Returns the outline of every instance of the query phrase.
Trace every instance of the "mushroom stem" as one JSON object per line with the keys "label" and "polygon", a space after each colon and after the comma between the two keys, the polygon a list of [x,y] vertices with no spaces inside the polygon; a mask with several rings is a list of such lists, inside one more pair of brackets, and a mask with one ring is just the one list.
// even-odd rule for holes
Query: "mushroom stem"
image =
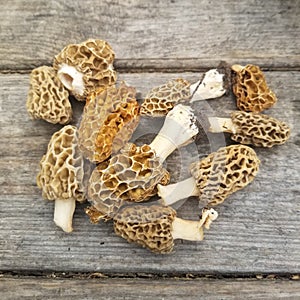
{"label": "mushroom stem", "polygon": [[238,73],[239,72],[243,69],[244,69],[244,66],[243,66],[236,64],[237,65],[232,65],[231,68],[234,72]]}
{"label": "mushroom stem", "polygon": [[199,241],[203,240],[204,236],[203,229],[209,229],[210,225],[214,219],[215,220],[218,217],[218,213],[213,209],[208,209],[204,208],[202,214],[201,219],[198,221],[185,220],[177,217],[176,216],[172,224],[172,235],[173,239],[183,239],[193,241]]}
{"label": "mushroom stem", "polygon": [[158,196],[162,197],[160,203],[166,206],[171,205],[182,199],[187,198],[191,196],[197,196],[199,195],[199,191],[197,187],[195,179],[192,177],[190,177],[182,181],[164,186],[160,184],[157,185],[158,192]]}
{"label": "mushroom stem", "polygon": [[170,139],[168,137],[160,135],[157,135],[150,145],[150,147],[154,150],[155,150],[156,155],[159,157],[161,163],[177,148],[176,144]]}
{"label": "mushroom stem", "polygon": [[56,199],[55,201],[54,214],[54,221],[56,225],[60,227],[64,231],[69,233],[73,231],[72,224],[73,216],[75,209],[76,204],[76,200],[74,199],[66,199],[60,200]]}
{"label": "mushroom stem", "polygon": [[202,81],[198,81],[190,86],[190,92],[192,96],[192,98],[189,102],[194,102],[199,100],[203,100],[216,98],[220,97],[225,94],[226,90],[223,85],[224,85],[224,78],[223,80],[224,74],[218,73],[217,69],[211,69],[205,73],[205,75]]}
{"label": "mushroom stem", "polygon": [[236,133],[236,129],[231,119],[232,118],[226,118],[212,117],[208,117],[208,122],[209,120],[210,126],[209,131],[213,133],[227,132],[232,133]]}
{"label": "mushroom stem", "polygon": [[57,75],[60,80],[67,89],[77,94],[82,95],[84,94],[85,84],[84,86],[83,75],[82,73],[77,71],[75,67],[67,65],[68,64],[62,64],[57,73]]}
{"label": "mushroom stem", "polygon": [[163,126],[155,138],[149,146],[155,151],[161,162],[162,162],[177,148],[189,144],[194,136],[198,133],[198,129],[196,125],[196,119],[190,107],[179,104],[172,109],[167,115],[164,122]]}

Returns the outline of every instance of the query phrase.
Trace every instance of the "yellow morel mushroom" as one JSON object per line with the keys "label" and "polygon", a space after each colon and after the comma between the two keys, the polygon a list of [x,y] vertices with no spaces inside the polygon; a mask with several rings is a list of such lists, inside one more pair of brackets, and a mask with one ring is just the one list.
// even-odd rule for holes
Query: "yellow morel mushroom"
{"label": "yellow morel mushroom", "polygon": [[58,78],[70,92],[73,95],[79,100],[85,101],[88,94],[99,88],[105,88],[115,83],[116,79],[116,73],[113,68],[113,63],[115,55],[110,45],[106,41],[97,39],[89,39],[79,44],[71,44],[66,46],[55,58],[53,66],[57,70]]}
{"label": "yellow morel mushroom", "polygon": [[98,165],[94,170],[89,180],[88,193],[88,199],[99,212],[97,217],[94,209],[88,209],[87,213],[91,212],[90,216],[92,220],[110,220],[123,204],[123,201],[140,202],[146,200],[157,192],[156,187],[157,183],[167,184],[169,180],[169,174],[162,166],[163,161],[177,148],[191,142],[193,137],[198,133],[198,129],[196,125],[196,119],[190,107],[178,105],[169,112],[165,119],[164,124],[160,131],[150,145],[145,145],[138,147],[133,144],[129,144],[116,155],[111,157],[110,160],[104,162]]}
{"label": "yellow morel mushroom", "polygon": [[85,105],[81,121],[78,131],[79,137],[79,148],[86,158],[95,163],[99,163],[107,159],[113,153],[117,152],[127,143],[138,124],[139,120],[139,106],[135,97],[136,93],[135,88],[128,86],[122,81],[119,87],[111,86],[106,89],[99,89],[95,92],[89,95]]}
{"label": "yellow morel mushroom", "polygon": [[90,172],[88,163],[86,165],[84,159],[79,151],[77,145],[77,140],[78,140],[76,127],[70,125],[66,125],[60,130],[54,133],[49,142],[46,154],[42,158],[40,162],[40,170],[37,176],[37,185],[42,190],[42,194],[45,199],[55,201],[54,216],[54,222],[66,232],[70,232],[73,230],[72,225],[73,214],[75,209],[75,205],[76,201],[82,202],[86,200],[86,190],[87,182]]}
{"label": "yellow morel mushroom", "polygon": [[208,118],[210,125],[209,131],[214,133],[221,132],[227,132],[231,133],[231,139],[242,144],[251,144],[258,147],[270,147],[282,144],[286,142],[290,136],[290,127],[285,123],[267,115],[257,113],[238,111],[231,112],[231,118],[226,118],[210,117]]}
{"label": "yellow morel mushroom", "polygon": [[221,148],[217,151],[210,154],[198,162],[191,164],[190,169],[192,177],[177,183],[164,186],[157,184],[158,194],[161,198],[162,205],[171,205],[182,199],[192,196],[198,196],[201,204],[208,205],[217,205],[223,202],[231,194],[243,188],[253,181],[258,171],[260,162],[254,150],[248,146],[242,145],[232,145]]}
{"label": "yellow morel mushroom", "polygon": [[170,207],[157,205],[146,206],[140,205],[124,207],[114,218],[114,227],[115,233],[130,242],[135,243],[150,250],[155,253],[164,254],[172,252],[175,239],[181,239],[193,241],[202,241],[204,237],[204,229],[209,229],[212,222],[217,219],[218,213],[212,208],[209,209],[205,208],[202,211],[202,215],[199,221],[194,221],[178,218],[175,210]]}
{"label": "yellow morel mushroom", "polygon": [[164,84],[154,88],[148,92],[141,106],[141,114],[153,117],[165,116],[176,104],[186,102],[191,102],[216,98],[220,97],[225,94],[226,90],[224,86],[224,74],[220,73],[217,69],[212,69],[205,73],[204,78],[193,84],[181,78],[171,80]]}
{"label": "yellow morel mushroom", "polygon": [[233,91],[237,99],[237,105],[239,109],[243,111],[260,112],[273,106],[277,101],[276,95],[271,91],[266,82],[265,76],[259,67],[254,65],[249,64],[245,66],[238,65],[234,65],[231,67],[235,74],[234,78]]}
{"label": "yellow morel mushroom", "polygon": [[54,124],[65,124],[69,123],[72,117],[72,108],[68,98],[69,94],[57,77],[56,71],[52,67],[42,66],[33,70],[30,75],[30,86],[27,98],[26,106],[29,114],[32,119],[41,119]]}

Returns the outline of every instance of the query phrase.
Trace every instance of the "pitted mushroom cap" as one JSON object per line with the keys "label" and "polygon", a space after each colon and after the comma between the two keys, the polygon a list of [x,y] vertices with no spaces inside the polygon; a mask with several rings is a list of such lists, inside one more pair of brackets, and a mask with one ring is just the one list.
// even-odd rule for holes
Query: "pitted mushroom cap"
{"label": "pitted mushroom cap", "polygon": [[118,88],[112,86],[106,89],[100,89],[90,95],[87,100],[78,132],[79,132],[79,147],[85,157],[94,162],[101,162],[108,158],[113,153],[117,152],[127,143],[138,124],[139,120],[139,106],[135,98],[136,91],[133,87],[127,86],[123,81]]}
{"label": "pitted mushroom cap", "polygon": [[172,224],[176,216],[176,211],[170,207],[166,206],[153,205],[149,206],[136,205],[132,207],[127,207],[121,210],[114,218],[114,227],[115,233],[125,239],[129,242],[133,242],[147,248],[156,253],[168,253],[172,251],[174,246],[174,240],[172,234]]}
{"label": "pitted mushroom cap", "polygon": [[113,69],[113,63],[115,55],[110,45],[106,41],[97,39],[90,39],[79,44],[72,44],[68,45],[55,57],[54,64],[54,68],[57,70],[59,78],[69,91],[79,100],[85,100],[88,94],[99,88],[105,88],[115,83],[116,81],[116,73]]}
{"label": "pitted mushroom cap", "polygon": [[75,126],[67,125],[60,130],[53,134],[50,140],[46,154],[42,158],[40,162],[40,170],[37,176],[37,184],[40,189],[42,189],[42,194],[45,199],[52,200],[66,200],[73,199],[79,201],[83,201],[86,199],[85,172],[84,159],[78,150],[77,143],[77,130]]}
{"label": "pitted mushroom cap", "polygon": [[240,110],[247,111],[256,112],[260,112],[274,105],[277,101],[276,95],[270,90],[266,82],[265,76],[258,66],[248,64],[244,67],[237,65],[233,65],[232,68],[236,73],[234,79],[233,91],[237,99],[237,105]]}
{"label": "pitted mushroom cap", "polygon": [[42,119],[46,121],[54,124],[58,123],[63,124],[67,124],[71,120],[72,116],[72,110],[71,105],[68,99],[69,95],[68,91],[64,88],[63,84],[57,78],[55,70],[51,67],[46,66],[42,66],[33,70],[30,75],[30,86],[27,98],[26,106],[27,110],[30,115],[32,119]]}
{"label": "pitted mushroom cap", "polygon": [[133,144],[129,144],[109,160],[101,163],[95,168],[89,180],[88,193],[88,198],[96,209],[104,216],[102,218],[107,220],[113,217],[116,212],[122,206],[123,201],[136,202],[144,201],[157,193],[156,185],[160,183],[164,185],[169,182],[169,174],[162,166],[154,151],[147,145],[139,147]]}
{"label": "pitted mushroom cap", "polygon": [[223,202],[230,194],[243,188],[251,182],[253,181],[258,171],[260,162],[254,150],[248,146],[242,145],[230,145],[232,146],[222,147],[217,151],[210,154],[206,157],[198,162],[191,164],[190,169],[192,175],[196,181],[196,185],[199,191],[199,198],[201,202],[211,205],[217,205]]}
{"label": "pitted mushroom cap", "polygon": [[248,112],[236,111],[231,113],[231,118],[233,125],[234,123],[235,132],[231,135],[231,139],[242,144],[251,144],[255,146],[262,147],[270,147],[281,144],[285,143],[290,136],[290,127],[285,123],[267,115]]}
{"label": "pitted mushroom cap", "polygon": [[148,115],[153,117],[160,116],[165,116],[176,104],[187,101],[191,98],[190,87],[190,83],[183,79],[179,78],[177,79],[173,79],[166,83],[154,88],[148,92],[141,106],[141,115]]}

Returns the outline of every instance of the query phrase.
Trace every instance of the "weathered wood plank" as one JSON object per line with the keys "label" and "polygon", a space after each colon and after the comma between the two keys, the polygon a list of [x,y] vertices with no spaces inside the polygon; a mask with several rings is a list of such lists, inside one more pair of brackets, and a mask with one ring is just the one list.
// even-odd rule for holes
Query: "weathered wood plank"
{"label": "weathered wood plank", "polygon": [[271,4],[267,1],[252,0],[202,1],[195,0],[181,1],[143,1],[127,1],[90,0],[82,1],[60,0],[54,1],[42,0],[14,0],[0,2],[0,70],[28,70],[43,64],[51,64],[54,56],[67,44],[80,42],[88,38],[101,38],[110,42],[115,50],[117,59],[116,66],[119,70],[146,69],[176,69],[195,70],[216,66],[221,59],[235,64],[237,59],[243,63],[256,61],[257,64],[270,68],[299,68],[300,64],[299,50],[300,46],[299,36],[300,24],[299,18],[300,10],[299,2],[291,0],[286,1],[276,0]]}
{"label": "weathered wood plank", "polygon": [[[0,207],[0,270],[21,271],[101,272],[112,273],[144,272],[157,273],[230,273],[234,274],[255,273],[296,273],[300,271],[299,234],[300,219],[299,212],[299,161],[300,103],[299,98],[300,72],[266,72],[267,79],[279,98],[278,104],[267,112],[286,121],[292,126],[292,136],[287,144],[270,149],[256,149],[262,162],[261,169],[255,181],[245,189],[231,196],[218,210],[220,216],[201,243],[182,241],[176,241],[176,252],[166,256],[155,255],[134,245],[129,244],[113,234],[111,223],[96,225],[90,224],[83,211],[84,205],[79,205],[75,214],[73,234],[64,234],[52,223],[52,214],[53,204],[42,200],[40,192],[35,183],[39,160],[44,153],[51,134],[60,127],[42,122],[33,122],[29,120],[25,108],[25,102],[28,85],[28,75],[9,74],[0,76]],[[168,168],[176,172],[174,180],[184,176],[188,162],[193,161],[196,155],[203,156],[226,141],[223,135],[210,135],[203,139],[203,146],[191,145],[168,159]],[[144,73],[142,74],[122,74],[120,78],[135,86],[142,98],[148,88],[180,75],[178,74]],[[196,114],[202,109],[209,113],[224,116],[235,106],[230,96],[221,99],[194,104]],[[179,210],[179,215],[183,217],[197,219],[199,209],[196,199],[190,199]],[[155,121],[143,119],[139,133],[134,139],[140,138],[144,130],[152,135],[158,126]],[[74,102],[77,112],[73,123],[77,123],[82,105]],[[196,80],[199,74],[183,73],[182,77]],[[177,161],[183,164],[182,169]]]}
{"label": "weathered wood plank", "polygon": [[240,299],[244,297],[255,300],[259,299],[270,300],[282,299],[289,300],[300,298],[300,281],[278,280],[230,280],[196,279],[191,280],[177,279],[96,279],[91,280],[81,279],[59,279],[25,278],[15,279],[9,278],[0,278],[1,297],[6,300],[17,299],[22,295],[22,299],[64,299],[68,298],[77,299],[113,299],[209,299]]}

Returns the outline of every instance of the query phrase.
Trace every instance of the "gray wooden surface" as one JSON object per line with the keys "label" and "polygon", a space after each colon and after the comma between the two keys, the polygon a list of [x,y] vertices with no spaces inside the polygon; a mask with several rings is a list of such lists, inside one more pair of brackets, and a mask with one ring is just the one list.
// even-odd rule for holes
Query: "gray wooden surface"
{"label": "gray wooden surface", "polygon": [[1,295],[5,299],[18,299],[21,294],[23,299],[72,299],[76,300],[93,299],[147,299],[151,300],[156,299],[162,300],[169,299],[190,299],[194,300],[203,299],[207,300],[216,299],[220,299],[224,300],[233,299],[240,300],[242,295],[247,295],[245,299],[260,300],[274,300],[278,299],[291,300],[298,300],[300,297],[300,281],[277,280],[275,279],[270,280],[242,279],[235,280],[227,279],[222,280],[212,279],[137,279],[116,278],[110,279],[104,278],[100,279],[56,279],[24,278],[16,279],[6,278],[0,281]]}
{"label": "gray wooden surface", "polygon": [[[200,285],[209,299],[228,299],[238,297],[239,292],[254,295],[252,299],[266,299],[267,293],[272,293],[270,299],[299,296],[299,281],[280,280],[272,281],[243,281],[233,279],[239,277],[251,277],[257,274],[279,274],[283,277],[300,273],[300,194],[299,190],[300,172],[299,150],[300,146],[300,40],[300,1],[288,1],[218,1],[24,1],[0,1],[0,245],[0,289],[5,288],[4,299],[16,299],[23,289],[29,292],[28,297],[47,295],[50,299],[57,295],[81,298],[92,298],[99,292],[107,296],[110,291],[114,298],[125,296],[145,297],[145,291],[154,296],[164,291],[179,298],[187,295],[189,286],[195,300]],[[176,251],[170,255],[156,255],[126,242],[113,234],[111,223],[91,225],[83,211],[85,204],[76,209],[73,233],[68,235],[56,228],[52,221],[53,203],[44,201],[35,183],[39,160],[45,151],[51,134],[62,127],[41,121],[30,121],[24,108],[29,84],[29,71],[43,64],[51,65],[53,56],[68,43],[82,41],[90,37],[107,39],[116,51],[116,68],[120,73],[119,78],[136,87],[140,100],[148,89],[169,79],[179,77],[195,80],[210,67],[216,67],[221,59],[231,63],[253,63],[264,67],[269,84],[279,98],[276,106],[265,112],[289,123],[293,134],[287,144],[269,149],[256,149],[262,163],[258,176],[251,185],[233,195],[217,209],[220,216],[201,243],[176,241]],[[230,142],[229,137],[222,134],[204,134],[202,140],[174,153],[168,158],[167,166],[173,173],[173,182],[185,177],[187,164]],[[199,119],[200,112],[225,117],[235,106],[232,94],[217,100],[192,104]],[[43,276],[54,272],[103,273],[110,277],[96,282],[88,279],[79,282],[96,293],[80,292],[77,279],[49,279]],[[148,140],[160,127],[162,120],[143,119],[132,141]],[[171,279],[177,274],[220,274],[232,279],[216,280],[209,285],[206,280],[188,281]],[[179,215],[186,218],[197,219],[199,212],[197,201],[189,198],[178,210]],[[156,274],[167,274],[169,279],[163,282],[152,279],[119,279],[131,273]],[[84,104],[72,101],[75,112],[73,124],[78,123]],[[66,294],[61,284],[71,290],[72,294]],[[22,276],[7,276],[11,271]]]}

